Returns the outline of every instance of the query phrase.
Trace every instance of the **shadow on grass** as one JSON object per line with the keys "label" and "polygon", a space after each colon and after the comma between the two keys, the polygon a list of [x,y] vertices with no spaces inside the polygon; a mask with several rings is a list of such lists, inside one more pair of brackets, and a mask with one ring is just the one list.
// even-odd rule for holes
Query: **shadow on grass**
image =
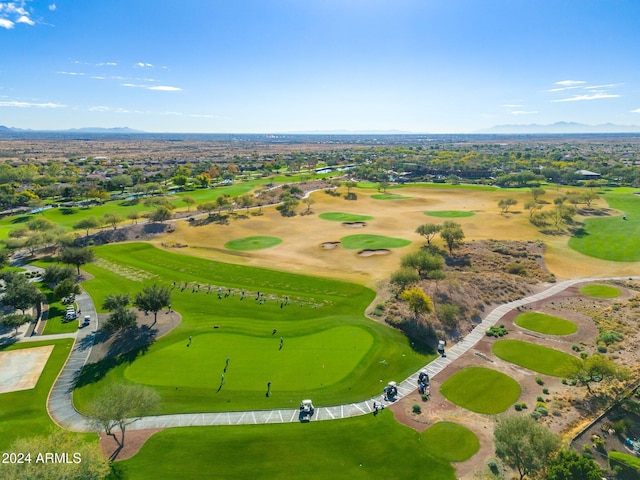
{"label": "shadow on grass", "polygon": [[130,328],[114,333],[101,329],[94,334],[87,337],[79,344],[78,348],[85,349],[95,344],[105,343],[115,335],[107,353],[103,360],[85,365],[78,375],[75,384],[76,389],[100,381],[112,369],[125,363],[130,364],[138,357],[145,354],[158,335],[158,330],[145,325]]}
{"label": "shadow on grass", "polygon": [[227,215],[217,214],[209,214],[207,217],[203,218],[194,219],[190,224],[192,226],[205,226],[209,224],[213,223],[221,225],[229,225],[229,219]]}
{"label": "shadow on grass", "polygon": [[11,220],[10,224],[15,224],[24,223],[28,221],[30,217],[26,216],[20,216]]}
{"label": "shadow on grass", "polygon": [[12,345],[13,345],[18,342],[18,338],[14,336],[10,336],[12,337],[6,337],[0,338],[0,351],[5,349]]}

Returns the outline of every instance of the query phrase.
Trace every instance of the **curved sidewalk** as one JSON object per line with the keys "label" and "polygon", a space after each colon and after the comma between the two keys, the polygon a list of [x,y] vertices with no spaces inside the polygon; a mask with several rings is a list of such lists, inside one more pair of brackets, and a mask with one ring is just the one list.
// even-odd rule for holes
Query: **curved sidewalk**
{"label": "curved sidewalk", "polygon": [[[79,330],[75,345],[50,394],[47,405],[51,417],[59,425],[70,430],[81,431],[91,430],[86,417],[73,408],[72,394],[77,376],[86,362],[90,353],[97,325],[97,316],[91,299],[85,292],[77,298],[82,310],[92,316],[91,326]],[[640,277],[611,277],[609,278],[586,278],[569,280],[557,283],[543,291],[496,307],[462,340],[448,349],[446,357],[438,357],[397,385],[398,390],[397,401],[415,390],[420,370],[426,370],[432,379],[450,364],[477,344],[485,335],[488,328],[495,325],[502,317],[514,308],[548,298],[576,284],[598,281],[624,280],[628,279],[639,280]],[[205,426],[288,423],[299,422],[299,409],[295,409],[175,414],[143,417],[128,427],[128,430],[193,426]],[[381,395],[359,402],[333,406],[317,406],[311,421],[333,420],[363,415],[374,412],[374,402],[387,406],[392,403],[384,400]]]}

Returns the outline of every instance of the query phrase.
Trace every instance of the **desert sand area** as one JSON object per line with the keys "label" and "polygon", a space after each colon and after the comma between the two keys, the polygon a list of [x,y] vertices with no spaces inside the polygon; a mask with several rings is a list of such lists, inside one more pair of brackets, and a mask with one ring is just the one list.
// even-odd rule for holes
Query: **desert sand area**
{"label": "desert sand area", "polygon": [[[403,197],[396,200],[378,200],[370,197],[378,192],[372,189],[354,188],[358,200],[352,201],[328,195],[321,191],[311,193],[313,214],[284,218],[272,207],[262,208],[263,215],[233,215],[227,224],[210,223],[203,226],[193,226],[186,222],[178,222],[175,232],[153,240],[158,245],[189,245],[178,252],[222,261],[325,276],[361,283],[371,287],[397,269],[402,255],[418,249],[426,240],[414,231],[420,225],[426,223],[442,224],[447,220],[455,221],[463,227],[466,241],[491,239],[502,240],[540,241],[546,245],[545,262],[548,269],[561,280],[589,276],[612,276],[629,275],[637,271],[639,264],[604,261],[585,256],[567,247],[568,235],[543,234],[529,222],[529,213],[521,207],[531,198],[528,191],[487,191],[470,189],[411,186],[392,190]],[[407,239],[412,242],[408,247],[392,248],[389,255],[358,256],[358,250],[349,250],[336,243],[344,236],[363,233]],[[270,248],[252,251],[233,251],[225,248],[226,242],[255,235],[267,235],[281,238],[283,243]],[[365,226],[357,228],[322,219],[318,216],[326,212],[341,212],[372,216]],[[456,218],[438,218],[425,215],[424,212],[442,210],[472,212],[472,216]],[[519,201],[508,213],[502,214],[496,203],[507,196]],[[606,202],[599,200],[595,206],[606,209]],[[334,243],[334,248],[327,248],[327,243]]]}

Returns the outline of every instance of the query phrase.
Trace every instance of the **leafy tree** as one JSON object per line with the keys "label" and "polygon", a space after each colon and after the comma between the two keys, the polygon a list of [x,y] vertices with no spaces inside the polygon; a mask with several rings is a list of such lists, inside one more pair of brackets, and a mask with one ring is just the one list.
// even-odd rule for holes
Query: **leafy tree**
{"label": "leafy tree", "polygon": [[531,187],[530,191],[532,195],[534,203],[538,203],[539,199],[546,193],[545,189],[544,189],[540,187]]}
{"label": "leafy tree", "polygon": [[199,184],[200,187],[205,188],[210,186],[211,182],[211,178],[207,173],[203,173],[201,174],[200,174],[195,177],[195,181]]}
{"label": "leafy tree", "polygon": [[282,216],[289,217],[295,216],[296,214],[295,210],[299,203],[299,201],[293,197],[286,197],[281,204],[275,208],[280,212]]}
{"label": "leafy tree", "polygon": [[182,188],[186,185],[188,181],[188,177],[184,175],[175,175],[172,179],[173,184]]}
{"label": "leafy tree", "polygon": [[66,264],[75,265],[77,268],[77,274],[80,275],[80,266],[84,265],[84,264],[93,262],[95,257],[93,250],[88,247],[63,247],[59,255],[59,261]]}
{"label": "leafy tree", "polygon": [[200,211],[205,212],[210,216],[211,216],[211,212],[215,210],[216,208],[216,204],[213,200],[208,202],[204,202],[197,205],[197,210]]}
{"label": "leafy tree", "polygon": [[217,210],[219,215],[225,207],[226,208],[231,202],[230,201],[230,196],[226,194],[220,196],[215,199],[215,205]]}
{"label": "leafy tree", "polygon": [[1,324],[8,328],[15,328],[15,333],[17,336],[19,327],[34,320],[30,315],[22,314],[10,314],[1,318],[0,321]]}
{"label": "leafy tree", "polygon": [[559,232],[565,224],[572,222],[576,212],[575,206],[566,205],[562,202],[555,203],[554,208],[548,211],[547,214],[548,217],[551,221]]}
{"label": "leafy tree", "polygon": [[129,294],[108,294],[105,298],[102,307],[104,310],[111,311],[117,310],[119,308],[126,308],[130,304],[131,300]]}
{"label": "leafy tree", "polygon": [[134,312],[123,307],[119,307],[112,312],[108,317],[104,324],[104,328],[108,330],[115,331],[126,329],[135,325],[137,320],[135,312]]}
{"label": "leafy tree", "polygon": [[517,471],[521,480],[526,476],[534,476],[544,471],[549,464],[552,456],[560,448],[560,439],[543,425],[538,423],[531,416],[511,415],[498,418],[494,429],[494,442],[497,456],[508,466]]}
{"label": "leafy tree", "polygon": [[432,300],[420,287],[414,287],[404,290],[399,296],[399,298],[407,303],[413,312],[415,317],[417,317],[419,313],[429,313],[433,311],[433,305]]}
{"label": "leafy tree", "polygon": [[556,457],[551,460],[548,467],[547,474],[545,480],[601,480],[603,477],[603,473],[598,464],[592,459],[586,458],[571,450],[561,450]]}
{"label": "leafy tree", "polygon": [[68,296],[72,294],[78,294],[81,292],[80,287],[76,284],[74,280],[70,278],[65,278],[57,284],[54,290],[54,294],[59,298],[63,298]]}
{"label": "leafy tree", "polygon": [[[154,412],[158,408],[160,401],[158,394],[151,388],[136,384],[112,383],[105,388],[88,407],[89,415],[93,426],[104,430],[106,434],[114,438],[120,449],[124,448],[126,428],[138,419]],[[113,430],[117,428],[120,432],[120,437]],[[117,450],[112,459],[118,454]]]}
{"label": "leafy tree", "polygon": [[429,276],[430,272],[442,270],[444,263],[444,259],[439,255],[431,254],[423,250],[421,250],[407,254],[401,258],[401,267],[411,268],[415,269],[420,277],[421,278],[426,278]]}
{"label": "leafy tree", "polygon": [[111,212],[104,215],[102,218],[103,223],[107,225],[111,225],[115,231],[116,229],[118,224],[123,220],[121,216],[115,212]]}
{"label": "leafy tree", "polygon": [[140,217],[140,216],[139,212],[133,211],[131,212],[129,212],[127,216],[128,219],[132,220],[132,225],[133,223],[137,224],[137,222]]}
{"label": "leafy tree", "polygon": [[159,206],[149,217],[152,222],[158,222],[162,223],[168,220],[172,217],[172,213],[167,207],[163,206]]}
{"label": "leafy tree", "polygon": [[595,382],[618,380],[622,381],[628,379],[630,375],[629,370],[624,367],[619,367],[610,359],[599,354],[595,354],[584,358],[574,358],[569,366],[568,365],[563,373],[566,378],[573,380],[586,387],[589,394],[593,393],[592,392],[590,385]]}
{"label": "leafy tree", "polygon": [[402,267],[391,275],[390,282],[398,287],[400,291],[404,290],[409,286],[413,284],[418,282],[420,278],[418,274],[414,268]]}
{"label": "leafy tree", "polygon": [[[98,442],[86,442],[77,434],[58,429],[48,437],[40,436],[16,440],[7,451],[14,452],[20,452],[30,455],[31,461],[22,463],[8,463],[2,465],[2,479],[7,480],[74,479],[91,480],[103,480],[112,472],[108,461],[102,453]],[[68,461],[52,462],[42,461],[42,457],[47,452],[70,455]]]}
{"label": "leafy tree", "polygon": [[451,221],[445,221],[440,232],[440,235],[447,245],[451,255],[453,253],[453,249],[459,246],[462,242],[465,237],[463,230],[461,225],[455,222]]}
{"label": "leafy tree", "polygon": [[518,203],[516,199],[511,198],[508,198],[504,199],[500,199],[498,203],[498,205],[501,209],[501,213],[507,213],[510,207],[515,205]]}
{"label": "leafy tree", "polygon": [[170,305],[171,301],[171,294],[168,288],[152,284],[154,285],[144,287],[142,291],[137,293],[134,298],[133,305],[142,310],[154,313],[154,321],[152,325],[155,325],[157,318],[157,313],[164,307]]}
{"label": "leafy tree", "polygon": [[312,213],[311,209],[311,205],[315,203],[315,200],[314,200],[309,197],[307,197],[302,200],[307,206],[307,210],[305,212],[306,215],[308,215]]}
{"label": "leafy tree", "polygon": [[528,210],[529,212],[529,219],[531,220],[536,212],[540,210],[541,206],[536,202],[532,201],[530,202],[525,203],[524,208]]}
{"label": "leafy tree", "polygon": [[440,231],[442,227],[441,225],[428,223],[421,225],[416,229],[416,233],[420,234],[427,240],[427,244],[430,245],[432,240]]}
{"label": "leafy tree", "polygon": [[90,216],[92,217],[87,217],[79,221],[73,225],[73,228],[77,230],[86,230],[85,236],[88,236],[90,229],[94,229],[100,227],[100,223],[96,217]]}
{"label": "leafy tree", "polygon": [[185,194],[182,198],[182,202],[186,204],[188,208],[187,207],[187,212],[189,212],[191,207],[196,203],[196,201],[193,197],[186,195]]}
{"label": "leafy tree", "polygon": [[583,193],[581,197],[582,197],[582,201],[586,204],[587,208],[591,208],[591,206],[592,202],[599,198],[598,194],[595,192],[591,190],[588,191]]}
{"label": "leafy tree", "polygon": [[2,303],[22,311],[23,315],[26,310],[44,301],[44,296],[35,285],[31,283],[22,275],[14,275],[6,284],[6,291],[4,296],[2,299]]}

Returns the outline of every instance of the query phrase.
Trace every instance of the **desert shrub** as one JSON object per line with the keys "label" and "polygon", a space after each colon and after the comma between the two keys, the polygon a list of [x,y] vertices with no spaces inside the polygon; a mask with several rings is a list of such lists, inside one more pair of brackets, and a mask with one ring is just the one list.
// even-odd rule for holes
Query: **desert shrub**
{"label": "desert shrub", "polygon": [[588,356],[589,355],[585,352],[580,352],[580,355],[581,359],[586,359]]}
{"label": "desert shrub", "polygon": [[383,315],[385,310],[385,305],[382,303],[380,303],[376,305],[372,313],[377,316],[381,316]]}
{"label": "desert shrub", "polygon": [[441,304],[438,309],[438,315],[440,319],[444,324],[453,325],[455,324],[460,310],[458,306],[451,304]]}
{"label": "desert shrub", "polygon": [[543,385],[544,383],[544,382],[540,376],[536,376],[535,379],[536,383],[539,385]]}
{"label": "desert shrub", "polygon": [[499,326],[493,326],[489,328],[486,332],[487,337],[488,336],[497,337],[501,337],[507,334],[509,334],[503,324]]}
{"label": "desert shrub", "polygon": [[580,352],[582,350],[580,346],[575,344],[574,343],[571,347],[573,351],[578,352]]}
{"label": "desert shrub", "polygon": [[520,411],[524,409],[527,409],[527,404],[524,402],[518,402],[514,404],[514,406],[515,410]]}
{"label": "desert shrub", "polygon": [[549,395],[549,389],[545,387],[545,388],[542,389],[543,394],[548,395]]}
{"label": "desert shrub", "polygon": [[418,404],[414,404],[412,408],[413,413],[418,414],[422,413],[421,412],[421,406]]}
{"label": "desert shrub", "polygon": [[527,272],[525,265],[522,264],[518,262],[514,262],[509,264],[505,267],[507,273],[517,275],[521,275],[526,276]]}
{"label": "desert shrub", "polygon": [[536,401],[539,402],[544,403],[544,398],[541,396],[537,396]]}
{"label": "desert shrub", "polygon": [[546,405],[537,405],[535,411],[536,412],[541,416],[548,416],[548,407],[547,409]]}
{"label": "desert shrub", "polygon": [[607,348],[606,346],[602,345],[598,345],[597,347],[597,351],[600,353],[606,353],[608,349]]}
{"label": "desert shrub", "polygon": [[614,343],[622,341],[624,337],[622,334],[616,331],[607,331],[600,333],[596,339],[596,342],[600,342],[604,343],[608,346]]}
{"label": "desert shrub", "polygon": [[603,438],[597,437],[599,438],[595,438],[593,441],[594,446],[598,451],[603,452],[605,451],[605,441]]}

